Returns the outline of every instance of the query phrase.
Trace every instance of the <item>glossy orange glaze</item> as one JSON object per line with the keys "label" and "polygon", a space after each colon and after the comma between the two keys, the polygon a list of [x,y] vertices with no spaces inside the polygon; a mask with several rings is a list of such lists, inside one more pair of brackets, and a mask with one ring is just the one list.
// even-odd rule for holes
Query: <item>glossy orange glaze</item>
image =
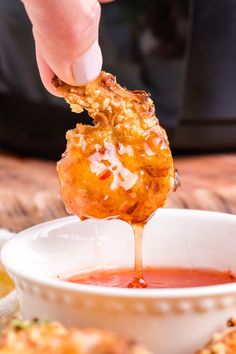
{"label": "glossy orange glaze", "polygon": [[[223,284],[236,282],[236,277],[229,271],[221,271],[205,269],[174,268],[163,268],[147,267],[143,269],[143,276],[147,288],[183,288]],[[109,287],[125,288],[129,287],[130,281],[133,277],[133,268],[115,268],[113,269],[103,269],[90,272],[82,272],[69,278],[63,279],[66,281],[76,283]]]}
{"label": "glossy orange glaze", "polygon": [[175,173],[168,139],[165,132],[155,115],[155,109],[152,101],[148,94],[142,91],[128,91],[117,84],[115,79],[112,75],[102,72],[96,80],[83,87],[72,87],[56,79],[54,83],[58,90],[71,105],[73,110],[79,111],[86,109],[94,121],[95,126],[89,126],[77,124],[76,128],[67,132],[67,146],[65,154],[57,166],[61,187],[62,196],[68,212],[77,215],[83,220],[87,218],[118,218],[131,223],[142,223],[148,220],[158,207],[162,207],[171,191],[175,188]]}

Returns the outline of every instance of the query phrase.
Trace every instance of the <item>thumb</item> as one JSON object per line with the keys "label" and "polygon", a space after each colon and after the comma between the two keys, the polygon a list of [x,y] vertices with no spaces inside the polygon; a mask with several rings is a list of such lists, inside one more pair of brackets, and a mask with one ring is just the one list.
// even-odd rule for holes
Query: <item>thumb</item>
{"label": "thumb", "polygon": [[100,16],[100,6],[97,0],[62,0],[58,1],[52,0],[23,0],[27,12],[33,25],[33,32],[36,44],[37,52],[37,60],[42,80],[48,90],[52,91],[50,76],[53,72],[64,81],[73,85],[81,85],[97,77],[102,67],[102,57],[100,48],[98,44],[98,31]]}

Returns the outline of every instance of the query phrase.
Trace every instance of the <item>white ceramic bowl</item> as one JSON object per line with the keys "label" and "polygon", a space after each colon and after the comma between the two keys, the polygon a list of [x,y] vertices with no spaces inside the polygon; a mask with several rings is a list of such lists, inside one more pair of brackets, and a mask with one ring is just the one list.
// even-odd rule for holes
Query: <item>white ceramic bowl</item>
{"label": "white ceramic bowl", "polygon": [[[91,269],[97,267],[132,266],[134,257],[132,232],[128,225],[120,221],[89,221],[81,222],[75,217],[66,217],[25,230],[9,241],[2,249],[2,262],[16,283],[23,317],[28,318],[35,317],[60,320],[67,325],[94,326],[113,330],[126,336],[137,339],[157,354],[192,354],[217,330],[223,327],[228,317],[236,313],[236,283],[223,285],[183,289],[125,289],[109,288],[68,283],[56,279],[57,275],[63,276],[84,269]],[[220,270],[231,270],[236,273],[236,216],[211,212],[170,209],[164,209],[158,211],[146,226],[143,251],[144,265],[212,268]]]}

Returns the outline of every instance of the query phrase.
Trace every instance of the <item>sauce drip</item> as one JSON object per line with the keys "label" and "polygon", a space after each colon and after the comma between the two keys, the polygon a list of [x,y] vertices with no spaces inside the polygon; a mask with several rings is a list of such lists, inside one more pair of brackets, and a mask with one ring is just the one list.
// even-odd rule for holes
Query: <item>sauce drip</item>
{"label": "sauce drip", "polygon": [[142,258],[142,248],[143,238],[144,228],[144,224],[133,224],[132,226],[134,234],[135,250],[135,260],[133,276],[133,280],[128,284],[128,288],[145,288],[148,286],[147,285],[144,279],[143,269]]}
{"label": "sauce drip", "polygon": [[[145,277],[145,283],[147,288],[186,288],[231,283],[236,282],[236,277],[229,271],[219,271],[210,269],[184,268],[171,267],[167,268],[145,267],[142,271],[142,276]],[[133,275],[133,268],[107,268],[93,271],[81,272],[63,280],[70,282],[91,285],[95,285],[107,287],[125,288],[130,287],[130,280]]]}

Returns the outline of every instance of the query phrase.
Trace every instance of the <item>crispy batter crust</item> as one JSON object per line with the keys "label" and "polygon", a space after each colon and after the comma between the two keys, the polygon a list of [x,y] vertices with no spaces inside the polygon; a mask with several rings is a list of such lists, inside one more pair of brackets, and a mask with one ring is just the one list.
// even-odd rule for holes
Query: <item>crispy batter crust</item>
{"label": "crispy batter crust", "polygon": [[17,321],[17,324],[13,322],[0,336],[0,354],[73,354],[149,354],[146,350],[130,341],[126,340],[106,331],[102,331],[94,329],[86,329],[82,330],[74,329],[67,329],[57,322],[45,323],[47,322],[23,322]]}
{"label": "crispy batter crust", "polygon": [[132,223],[141,223],[146,221],[158,207],[162,207],[174,185],[174,171],[173,162],[166,133],[160,126],[155,114],[155,109],[149,94],[142,91],[129,91],[117,84],[115,77],[102,71],[100,76],[94,81],[83,87],[73,87],[66,84],[57,78],[53,80],[54,85],[70,105],[73,111],[80,112],[85,108],[94,121],[95,126],[89,126],[77,124],[76,128],[67,132],[67,148],[63,158],[58,164],[58,171],[60,179],[62,196],[67,207],[68,212],[76,214],[83,219],[88,217],[101,218],[117,217]]}
{"label": "crispy batter crust", "polygon": [[220,333],[215,333],[212,338],[207,344],[204,349],[200,350],[195,354],[235,354],[236,352],[236,318],[232,318],[227,322],[228,327],[232,327]]}

